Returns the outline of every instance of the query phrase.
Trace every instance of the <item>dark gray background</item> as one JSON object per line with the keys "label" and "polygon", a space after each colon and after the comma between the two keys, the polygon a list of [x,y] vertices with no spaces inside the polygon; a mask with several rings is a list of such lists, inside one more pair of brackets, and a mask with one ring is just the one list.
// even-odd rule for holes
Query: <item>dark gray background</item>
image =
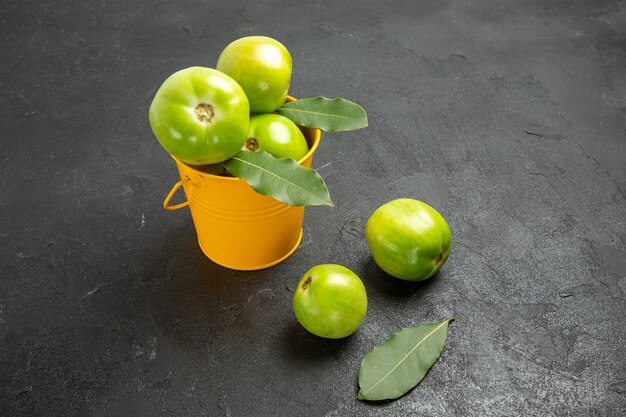
{"label": "dark gray background", "polygon": [[[626,4],[622,1],[440,1],[175,1],[3,1],[0,17],[1,244],[0,295],[0,416],[625,416],[626,166]],[[157,87],[170,73],[191,65],[214,66],[220,51],[232,40],[249,34],[274,36],[289,48],[295,65],[290,93],[296,97],[339,96],[358,102],[368,111],[370,127],[357,132],[326,134],[313,162],[327,182],[336,206],[306,208],[303,244],[291,258],[272,269],[241,273],[216,266],[200,252],[188,210],[165,212],[160,204],[178,176],[174,164],[152,135],[147,120],[147,109]],[[378,205],[398,197],[414,197],[432,205],[448,220],[455,238],[451,257],[438,275],[423,284],[404,283],[385,275],[372,261],[363,234],[364,223]],[[418,388],[393,403],[370,404],[357,401],[357,371],[365,353],[404,326],[441,320],[454,315],[445,352]],[[291,307],[292,290],[303,273],[314,264],[331,262],[352,268],[367,286],[370,308],[360,331],[343,341],[322,340],[307,333],[295,321]]]}

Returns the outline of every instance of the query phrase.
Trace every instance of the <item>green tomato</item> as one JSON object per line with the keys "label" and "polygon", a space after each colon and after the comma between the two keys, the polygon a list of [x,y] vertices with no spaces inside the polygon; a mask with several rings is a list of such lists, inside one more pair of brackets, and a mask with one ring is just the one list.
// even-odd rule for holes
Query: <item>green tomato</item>
{"label": "green tomato", "polygon": [[213,164],[225,161],[237,153],[241,148],[247,137],[249,121],[249,103],[244,91],[232,78],[214,69],[202,67],[191,67],[178,71],[167,78],[156,93],[149,110],[149,120],[152,130],[162,146],[167,152],[184,162],[193,165]]}
{"label": "green tomato", "polygon": [[359,277],[349,269],[339,265],[331,264],[321,264],[313,267],[305,273],[294,291],[293,302],[293,307],[295,315],[300,324],[311,333],[321,337],[334,339],[346,337],[355,332],[362,322],[366,314],[367,306],[367,297],[365,288]]}
{"label": "green tomato", "polygon": [[410,281],[419,281],[429,278],[434,275],[447,260],[451,250],[452,236],[448,225],[444,218],[432,207],[420,201],[407,198],[403,198],[384,203],[369,218],[365,228],[365,235],[374,260],[385,272],[397,278]]}
{"label": "green tomato", "polygon": [[253,152],[262,150],[268,152],[278,158],[291,158],[298,161],[308,153],[309,147],[303,134],[296,124],[286,117],[276,114],[260,114],[251,116],[248,134],[248,137],[242,149]]}
{"label": "green tomato", "polygon": [[216,69],[229,75],[239,83],[247,95],[250,103],[250,112],[255,113],[269,113],[275,110],[284,103],[289,87],[292,70],[292,59],[287,49],[279,42],[272,38],[261,36],[249,36],[233,41],[223,50],[218,59]]}

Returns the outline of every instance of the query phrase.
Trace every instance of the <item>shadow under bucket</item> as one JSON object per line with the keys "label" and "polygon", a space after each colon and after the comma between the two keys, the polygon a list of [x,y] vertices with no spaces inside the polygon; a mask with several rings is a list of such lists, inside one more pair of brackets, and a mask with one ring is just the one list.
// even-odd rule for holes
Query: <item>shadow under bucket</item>
{"label": "shadow under bucket", "polygon": [[[175,184],[164,201],[164,209],[175,210],[188,206],[190,210],[200,246],[205,255],[216,263],[228,268],[239,270],[255,270],[267,268],[280,263],[294,253],[302,240],[302,225],[304,214],[304,207],[294,207],[283,204],[271,197],[261,195],[256,192],[244,181],[238,178],[220,176],[209,174],[183,162],[172,156],[177,166],[181,180]],[[312,157],[319,144],[321,136],[320,130],[300,127],[309,145],[309,152],[299,162],[302,166],[311,167]],[[186,202],[172,206],[168,203],[181,185],[187,198]]]}

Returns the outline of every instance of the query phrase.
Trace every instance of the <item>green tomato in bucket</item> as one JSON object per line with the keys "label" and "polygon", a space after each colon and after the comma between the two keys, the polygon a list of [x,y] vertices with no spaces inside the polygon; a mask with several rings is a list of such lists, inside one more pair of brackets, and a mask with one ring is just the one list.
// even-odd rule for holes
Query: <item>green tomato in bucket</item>
{"label": "green tomato in bucket", "polygon": [[452,238],[450,229],[446,221],[434,208],[423,202],[414,199],[402,198],[385,203],[375,210],[366,223],[365,231],[366,239],[375,262],[388,274],[400,279],[411,281],[420,281],[429,278],[435,274],[447,260],[451,250]]}
{"label": "green tomato in bucket", "polygon": [[191,67],[176,72],[166,79],[156,93],[149,110],[149,121],[152,129],[159,142],[166,151],[180,160],[191,165],[213,164],[225,161],[236,154],[242,147],[247,137],[249,121],[249,102],[241,86],[229,76],[214,69],[202,67]]}
{"label": "green tomato in bucket", "polygon": [[221,53],[216,64],[216,69],[229,75],[239,83],[247,95],[250,103],[250,112],[255,113],[269,113],[275,110],[283,104],[287,95],[292,71],[292,58],[285,46],[273,38],[262,36],[248,36],[236,40],[229,44]]}
{"label": "green tomato in bucket", "polygon": [[245,143],[243,149],[249,151],[266,151],[278,158],[291,158],[298,161],[308,153],[309,147],[303,134],[296,124],[286,117],[276,114],[260,114],[251,116],[248,134],[248,138]]}

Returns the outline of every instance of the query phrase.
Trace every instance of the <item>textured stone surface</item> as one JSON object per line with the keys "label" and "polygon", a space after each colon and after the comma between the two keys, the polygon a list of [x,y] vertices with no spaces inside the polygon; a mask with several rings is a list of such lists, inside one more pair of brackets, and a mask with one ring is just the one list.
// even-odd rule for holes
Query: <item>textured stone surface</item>
{"label": "textured stone surface", "polygon": [[[0,416],[611,416],[626,415],[626,250],[626,4],[622,1],[341,1],[295,2],[120,1],[4,1],[0,18],[0,136],[3,147],[0,164]],[[213,66],[223,46],[249,33],[268,35],[281,40],[293,54],[292,96],[342,96],[362,104],[369,113],[370,127],[358,132],[326,134],[313,162],[329,186],[335,208],[306,208],[304,241],[292,258],[269,270],[244,273],[218,267],[200,253],[188,210],[164,212],[161,201],[178,178],[175,166],[153,137],[147,122],[147,108],[157,87],[172,72],[190,65]],[[436,277],[422,284],[401,283],[385,275],[372,261],[362,232],[366,219],[377,206],[396,197],[415,197],[437,208],[448,220],[455,238],[451,258]],[[397,401],[370,405],[356,400],[358,367],[364,354],[404,326],[444,319],[454,315],[445,352],[419,387]],[[308,334],[296,323],[291,310],[291,293],[301,275],[315,263],[338,262],[360,274],[369,293],[370,309],[361,329],[349,339],[328,342]]]}

